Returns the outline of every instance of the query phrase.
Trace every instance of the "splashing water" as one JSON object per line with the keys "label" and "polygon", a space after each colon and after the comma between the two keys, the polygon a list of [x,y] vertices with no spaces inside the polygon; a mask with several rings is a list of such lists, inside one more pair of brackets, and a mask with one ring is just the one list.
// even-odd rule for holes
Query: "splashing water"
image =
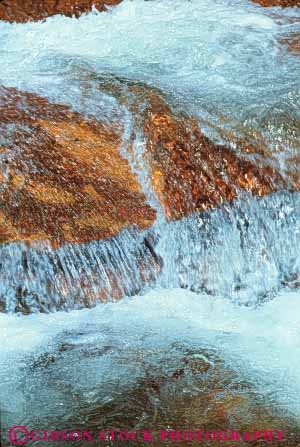
{"label": "splashing water", "polygon": [[273,298],[283,286],[298,287],[300,268],[298,255],[300,247],[300,228],[299,219],[300,207],[299,194],[277,193],[258,200],[252,199],[236,201],[233,206],[229,206],[224,209],[193,216],[169,225],[162,230],[162,236],[157,249],[164,261],[164,267],[160,282],[163,287],[181,287],[200,292],[205,292],[212,295],[221,295],[247,305],[255,305]]}
{"label": "splashing water", "polygon": [[[106,301],[110,299],[137,294],[144,288],[146,282],[153,280],[156,276],[157,260],[154,256],[148,241],[145,246],[145,234],[136,230],[125,230],[116,237],[110,240],[85,244],[67,244],[56,250],[52,248],[50,244],[38,242],[29,247],[22,243],[5,244],[0,251],[0,301],[4,303],[4,309],[8,312],[22,311],[30,312],[89,307],[99,300]],[[148,276],[143,275],[142,265],[146,266]]]}
{"label": "splashing water", "polygon": [[[249,380],[267,401],[267,405],[289,414],[300,415],[299,396],[300,387],[298,370],[299,346],[299,293],[283,294],[260,309],[243,308],[232,304],[222,298],[212,301],[211,297],[177,289],[173,290],[152,291],[147,296],[123,300],[117,305],[112,303],[92,309],[85,309],[68,313],[61,312],[51,315],[31,315],[21,320],[16,316],[0,315],[3,345],[1,356],[0,391],[5,425],[20,423],[30,426],[55,427],[60,423],[65,428],[69,427],[71,415],[79,414],[83,408],[100,408],[115,399],[123,402],[124,392],[128,399],[138,382],[154,371],[154,378],[174,371],[180,362],[180,358],[193,352],[221,352],[227,368],[233,366],[238,373],[240,381]],[[196,383],[185,384],[184,394],[195,393]],[[139,396],[132,400],[132,407],[139,405]],[[103,424],[99,415],[99,424]]]}
{"label": "splashing water", "polygon": [[81,69],[89,67],[99,74],[113,74],[150,83],[162,88],[176,97],[181,106],[200,116],[219,120],[221,116],[229,122],[237,122],[242,127],[264,128],[270,139],[279,144],[282,139],[294,141],[299,135],[299,128],[291,133],[286,127],[290,118],[299,119],[299,58],[288,54],[279,42],[282,35],[300,32],[299,10],[264,9],[247,1],[213,0],[194,0],[187,2],[168,0],[152,2],[126,0],[107,14],[91,14],[81,17],[78,21],[58,16],[41,23],[18,25],[0,24],[1,41],[0,46],[2,65],[0,79],[2,84],[37,91],[59,101],[62,97],[74,107],[92,112],[96,101],[89,107],[74,79],[80,78]]}

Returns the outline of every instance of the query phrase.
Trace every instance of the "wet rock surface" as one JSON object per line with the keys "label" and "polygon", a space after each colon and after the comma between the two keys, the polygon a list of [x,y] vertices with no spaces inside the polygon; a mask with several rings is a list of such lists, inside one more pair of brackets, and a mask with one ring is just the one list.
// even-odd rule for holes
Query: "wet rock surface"
{"label": "wet rock surface", "polygon": [[244,154],[223,145],[215,144],[203,134],[197,120],[181,115],[173,116],[171,110],[157,97],[150,99],[150,106],[147,112],[144,129],[149,138],[147,149],[149,153],[153,169],[153,182],[164,204],[167,215],[173,218],[189,214],[195,211],[202,211],[220,206],[225,202],[230,202],[243,191],[251,192],[255,196],[263,196],[285,188],[286,183],[277,170],[270,166],[259,166],[245,156],[249,152],[255,152],[255,148],[241,148]]}
{"label": "wet rock surface", "polygon": [[5,20],[5,21],[22,23],[23,22],[43,20],[50,16],[61,14],[71,17],[79,17],[81,14],[89,12],[94,8],[99,11],[103,11],[107,10],[107,7],[118,4],[122,0],[37,0],[0,0],[0,20]]}
{"label": "wet rock surface", "polygon": [[150,234],[143,234],[155,221],[156,213],[148,204],[128,163],[120,154],[122,126],[105,124],[91,119],[87,119],[63,105],[51,103],[40,96],[11,89],[0,88],[0,130],[1,134],[0,155],[0,260],[0,308],[2,312],[46,312],[61,309],[91,307],[100,301],[117,300],[126,295],[138,294],[143,287],[154,281],[161,268],[161,261],[154,251],[154,242]]}
{"label": "wet rock surface", "polygon": [[155,219],[155,211],[148,205],[136,179],[130,169],[128,162],[120,156],[121,128],[109,128],[101,123],[85,119],[65,106],[57,104],[51,104],[45,99],[34,94],[22,93],[15,90],[2,88],[0,92],[1,98],[0,113],[1,145],[0,238],[2,243],[20,241],[49,240],[54,247],[68,242],[79,243],[112,237],[128,226],[135,225],[141,229],[149,227]]}
{"label": "wet rock surface", "polygon": [[[177,220],[197,212],[203,213],[229,204],[245,193],[260,197],[289,188],[296,190],[299,182],[298,171],[290,166],[291,176],[283,179],[274,160],[258,146],[242,145],[232,147],[215,143],[202,133],[200,121],[168,106],[168,101],[160,91],[141,84],[111,78],[98,81],[98,88],[115,99],[120,108],[125,107],[131,117],[130,132],[125,132],[123,119],[102,122],[82,115],[61,104],[53,104],[38,95],[5,88],[1,89],[0,119],[1,139],[1,186],[0,195],[1,279],[0,302],[2,311],[29,313],[33,311],[46,312],[59,309],[89,307],[100,301],[118,300],[124,296],[139,294],[147,285],[155,283],[164,268],[164,261],[156,251],[156,245],[159,238],[153,225],[156,221],[156,206],[161,207],[168,220]],[[159,199],[156,205],[140,190],[145,178],[139,175],[148,176],[148,193],[152,189]],[[137,146],[144,149],[137,153]]]}
{"label": "wet rock surface", "polygon": [[[273,303],[281,287],[299,289],[299,196],[293,193],[299,187],[298,114],[289,113],[289,105],[296,110],[294,76],[289,79],[267,55],[274,25],[261,7],[257,17],[234,7],[227,15],[228,2],[205,3],[205,14],[177,3],[178,16],[160,10],[154,18],[151,3],[137,2],[148,7],[152,14],[131,7],[118,19],[116,49],[108,26],[101,33],[108,42],[106,57],[98,64],[97,20],[108,15],[85,18],[91,38],[83,42],[81,33],[69,59],[54,37],[53,53],[44,52],[39,61],[31,59],[32,69],[12,80],[5,66],[17,67],[13,58],[4,59],[4,83],[39,91],[39,86],[51,97],[56,86],[73,109],[30,93],[1,88],[0,98],[0,312],[33,313],[77,309],[145,292],[150,284],[156,289],[144,309],[138,305],[146,296],[79,312],[58,312],[55,316],[33,315],[29,317],[0,315],[4,345],[1,354],[0,406],[1,430],[18,423],[37,429],[140,432],[145,428],[153,434],[151,442],[132,436],[126,445],[175,445],[171,434],[163,443],[159,438],[160,430],[175,432],[176,444],[199,446],[198,429],[210,434],[206,444],[219,447],[221,432],[223,446],[232,446],[230,432],[240,433],[234,444],[260,446],[265,440],[263,433],[272,429],[275,438],[268,445],[297,447],[300,441],[297,368],[298,338],[297,303],[287,296],[280,306],[264,310],[265,303]],[[258,112],[261,119],[251,121],[257,134],[275,124],[273,147],[261,146],[259,140],[244,141],[227,131],[227,141],[213,137],[200,119],[192,115],[201,76],[211,115],[217,127],[226,126],[234,117],[218,121],[220,111],[226,115],[228,104],[249,114]],[[1,1],[0,18],[13,22],[39,21],[57,13],[77,17],[93,8],[90,1]],[[106,121],[91,99],[96,88],[110,93],[124,112],[124,121]],[[103,82],[95,77],[86,105],[94,116],[78,112],[89,87],[83,77],[88,57],[79,49],[89,47],[96,44],[90,55],[91,66],[111,79]],[[50,36],[39,26],[32,25],[47,38],[39,40],[33,31],[29,46],[11,45],[9,53],[38,53]],[[190,106],[181,108],[173,86],[175,78],[187,87]],[[173,301],[155,299],[162,287],[170,288],[180,286]],[[114,72],[160,86],[162,91],[139,83],[113,79]],[[134,25],[145,16],[141,32],[127,41],[127,24]],[[291,6],[298,2],[257,0],[262,6]],[[63,91],[62,81],[77,92],[73,102]],[[124,440],[106,438],[105,446],[124,446]],[[59,18],[54,34],[67,22],[76,28],[78,22]],[[164,53],[152,47],[151,43],[169,42]],[[291,149],[284,130],[293,134],[296,150]],[[72,438],[68,445],[86,446],[92,443]],[[226,101],[217,102],[218,88],[225,91]],[[295,55],[298,45],[293,39],[286,42]],[[214,25],[219,22],[231,32],[225,35]],[[14,32],[17,27],[2,23],[5,39],[9,27]],[[182,289],[197,292],[190,302]],[[172,70],[173,63],[187,71],[180,80],[180,70]],[[100,11],[105,9],[103,2],[95,0],[94,5]],[[246,123],[242,114],[236,114],[241,127]],[[120,46],[119,23],[125,34]],[[203,73],[194,69],[195,65],[208,68]],[[143,39],[150,25],[149,42]],[[57,62],[63,70],[52,71]],[[237,101],[236,88],[244,101]],[[30,444],[40,447],[40,438]],[[278,103],[268,101],[272,94]],[[282,101],[286,93],[291,102]],[[149,59],[141,57],[149,51]]]}
{"label": "wet rock surface", "polygon": [[[55,246],[70,242],[86,242],[108,238],[118,234],[122,229],[135,225],[140,229],[147,229],[155,222],[156,213],[147,202],[149,198],[142,193],[137,171],[146,169],[141,166],[132,172],[137,159],[141,159],[149,171],[150,182],[160,201],[168,218],[177,219],[197,211],[206,211],[231,202],[244,192],[260,197],[286,189],[297,190],[299,186],[298,163],[293,163],[296,154],[287,158],[287,172],[282,173],[271,151],[261,145],[233,140],[233,146],[216,143],[202,132],[199,120],[183,113],[170,106],[161,91],[145,85],[112,78],[98,81],[98,88],[116,99],[121,107],[125,106],[131,114],[132,125],[130,135],[123,139],[124,131],[122,122],[108,124],[86,118],[63,105],[51,103],[40,96],[11,89],[1,88],[0,124],[2,132],[1,157],[1,218],[2,228],[0,232],[2,242],[48,240]],[[143,153],[137,154],[134,148],[136,143],[144,145]]]}
{"label": "wet rock surface", "polygon": [[265,7],[273,7],[277,6],[284,7],[299,7],[300,5],[300,1],[298,0],[252,0],[255,2]]}
{"label": "wet rock surface", "polygon": [[297,189],[298,183],[287,177],[283,178],[275,161],[272,157],[271,151],[266,150],[258,144],[254,145],[244,142],[240,142],[233,148],[228,145],[217,144],[203,133],[199,120],[172,109],[160,91],[136,84],[129,84],[126,88],[129,95],[124,99],[122,87],[115,82],[112,87],[105,84],[104,88],[116,92],[120,89],[121,102],[125,101],[126,105],[133,114],[135,126],[131,139],[142,129],[143,135],[141,139],[145,147],[144,154],[150,173],[152,185],[157,194],[167,216],[171,219],[177,219],[190,214],[220,207],[225,203],[229,203],[243,192],[247,192],[259,197],[288,188]]}

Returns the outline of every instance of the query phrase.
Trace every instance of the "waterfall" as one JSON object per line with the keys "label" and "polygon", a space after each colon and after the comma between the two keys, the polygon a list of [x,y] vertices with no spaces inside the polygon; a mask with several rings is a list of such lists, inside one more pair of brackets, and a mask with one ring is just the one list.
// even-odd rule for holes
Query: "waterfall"
{"label": "waterfall", "polygon": [[297,288],[299,279],[299,261],[298,256],[300,245],[299,224],[300,194],[276,193],[261,199],[245,197],[236,201],[233,206],[226,206],[222,209],[192,216],[183,220],[169,224],[161,229],[161,237],[157,249],[164,262],[164,268],[158,283],[163,287],[181,287],[200,293],[221,296],[245,305],[255,305],[274,298],[280,289],[286,287]]}
{"label": "waterfall", "polygon": [[[21,243],[3,244],[0,250],[1,309],[7,311],[45,311],[78,307],[113,298],[113,284],[117,290],[116,296],[140,293],[147,289],[136,258],[146,257],[146,264],[150,262],[148,275],[157,287],[182,287],[215,295],[221,294],[244,303],[260,301],[272,296],[284,285],[296,287],[298,271],[296,250],[299,244],[297,226],[297,196],[284,193],[260,199],[242,197],[232,206],[224,206],[219,210],[189,217],[179,222],[169,223],[151,183],[151,174],[145,152],[147,141],[139,115],[143,113],[143,99],[137,112],[133,113],[128,86],[130,82],[161,91],[176,113],[182,111],[199,119],[203,131],[217,142],[225,138],[236,152],[235,138],[260,145],[262,160],[266,155],[282,174],[297,177],[295,162],[299,148],[299,58],[283,53],[281,38],[288,32],[296,33],[299,27],[297,10],[266,10],[245,0],[238,4],[229,0],[193,1],[186,5],[179,1],[150,2],[126,0],[106,14],[87,14],[77,21],[59,16],[50,18],[44,23],[12,24],[0,23],[2,65],[0,80],[2,85],[42,94],[54,102],[62,101],[87,117],[98,118],[110,125],[122,122],[123,128],[122,156],[128,160],[150,205],[157,211],[157,221],[150,232],[159,246],[149,249],[143,243],[144,234],[130,228],[112,240],[78,245],[69,244],[55,251],[46,243],[29,247]],[[124,93],[130,103],[121,104]],[[250,154],[255,163],[261,162],[260,158]],[[118,79],[125,79],[121,92]],[[154,35],[164,35],[165,40],[155,39]],[[3,165],[3,175],[8,177],[7,167]],[[232,260],[229,267],[225,264],[228,257]],[[1,145],[6,143],[1,133]],[[139,26],[133,25],[138,16]]]}
{"label": "waterfall", "polygon": [[67,244],[60,248],[54,250],[50,244],[38,243],[28,246],[23,243],[12,243],[2,246],[0,252],[0,301],[5,311],[10,312],[20,311],[25,313],[32,312],[44,312],[62,309],[89,307],[98,302],[119,299],[124,296],[134,295],[140,292],[154,280],[159,269],[159,260],[151,247],[151,237],[134,229],[124,231],[111,240],[101,241],[96,241],[86,244]]}

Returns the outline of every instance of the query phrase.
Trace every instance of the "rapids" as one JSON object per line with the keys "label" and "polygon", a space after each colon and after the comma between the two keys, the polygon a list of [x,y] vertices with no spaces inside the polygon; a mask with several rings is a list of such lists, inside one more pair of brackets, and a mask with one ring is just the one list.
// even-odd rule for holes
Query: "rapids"
{"label": "rapids", "polygon": [[63,101],[82,111],[97,115],[104,102],[110,116],[113,105],[105,95],[100,99],[94,88],[89,93],[84,72],[91,70],[102,76],[116,75],[161,87],[176,100],[177,105],[220,127],[220,119],[224,121],[224,127],[234,126],[242,133],[261,130],[268,141],[278,150],[282,144],[293,146],[298,143],[299,127],[287,126],[288,122],[299,119],[299,58],[287,53],[280,41],[288,33],[296,33],[300,31],[299,10],[277,8],[265,9],[246,0],[193,0],[189,1],[173,0],[152,1],[136,0],[126,0],[106,14],[95,13],[82,16],[78,21],[58,16],[50,18],[45,22],[20,25],[0,23],[1,84],[41,93],[56,101]]}

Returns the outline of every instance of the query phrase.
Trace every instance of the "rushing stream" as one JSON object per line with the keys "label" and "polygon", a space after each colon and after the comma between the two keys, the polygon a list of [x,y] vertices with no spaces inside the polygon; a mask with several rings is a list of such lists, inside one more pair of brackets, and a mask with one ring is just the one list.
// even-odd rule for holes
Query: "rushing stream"
{"label": "rushing stream", "polygon": [[[300,412],[300,284],[300,194],[285,191],[257,199],[249,196],[240,197],[230,206],[168,224],[151,186],[142,152],[143,142],[137,136],[134,154],[123,153],[129,160],[150,203],[157,211],[157,221],[149,233],[128,229],[111,241],[96,241],[80,246],[68,244],[54,251],[47,243],[28,246],[19,242],[0,247],[0,295],[5,297],[8,312],[15,308],[15,290],[24,287],[29,291],[26,305],[34,315],[0,314],[0,417],[3,432],[11,425],[23,424],[36,428],[66,428],[69,424],[101,428],[118,424],[124,428],[156,425],[159,418],[173,428],[183,415],[174,416],[176,401],[170,411],[175,420],[170,420],[162,394],[176,396],[176,385],[165,383],[159,397],[148,389],[149,409],[140,399],[137,384],[154,382],[159,377],[171,377],[188,354],[215,366],[221,358],[224,370],[234,375],[222,384],[225,392],[243,384],[279,417],[299,418]],[[283,174],[286,170],[286,156],[300,153],[300,57],[289,53],[280,39],[288,33],[300,32],[300,12],[296,9],[262,8],[246,0],[160,0],[154,1],[126,0],[105,14],[91,13],[78,20],[57,16],[40,23],[16,25],[0,23],[0,85],[38,93],[84,114],[109,122],[123,122],[125,142],[131,123],[131,113],[108,92],[100,89],[104,79],[118,77],[160,88],[174,107],[199,118],[206,133],[220,141],[231,129],[240,137],[250,139],[259,138],[271,148]],[[101,286],[111,293],[103,264],[121,281],[123,296],[142,289],[141,295],[89,309],[72,310],[85,304],[86,294],[79,277],[83,270],[89,281],[89,291]],[[164,262],[161,274],[146,287],[138,269],[139,241],[146,237],[155,238],[157,256]],[[191,376],[177,386],[184,397],[194,399],[207,386]],[[192,411],[185,421],[186,426],[196,425]],[[58,272],[63,272],[66,282],[62,288]],[[112,404],[130,399],[127,407]],[[40,314],[41,310],[60,310],[55,313]],[[0,147],[6,137],[0,133]],[[45,445],[37,440],[34,445]]]}

